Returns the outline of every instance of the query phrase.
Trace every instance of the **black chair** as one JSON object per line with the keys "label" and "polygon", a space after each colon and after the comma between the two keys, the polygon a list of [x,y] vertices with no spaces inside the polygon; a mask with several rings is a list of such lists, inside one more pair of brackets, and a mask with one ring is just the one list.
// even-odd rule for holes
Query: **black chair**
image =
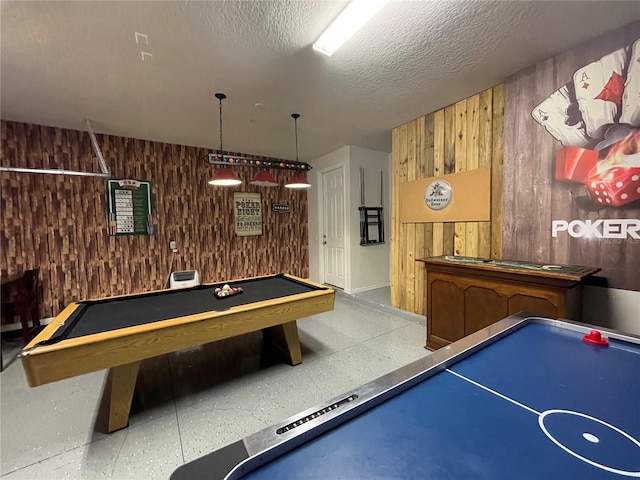
{"label": "black chair", "polygon": [[[22,338],[25,345],[36,335],[41,328],[40,321],[40,301],[42,288],[39,276],[39,269],[32,269],[24,272],[23,276],[4,286],[12,293],[10,301],[3,301],[0,306],[0,314],[3,319],[7,319],[7,323],[13,323],[15,317],[19,317],[21,325]],[[3,369],[0,346],[0,371],[4,370]]]}

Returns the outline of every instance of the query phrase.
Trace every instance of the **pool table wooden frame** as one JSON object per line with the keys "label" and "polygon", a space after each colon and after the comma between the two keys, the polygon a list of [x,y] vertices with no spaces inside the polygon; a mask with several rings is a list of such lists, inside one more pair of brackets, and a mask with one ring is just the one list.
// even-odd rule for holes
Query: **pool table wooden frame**
{"label": "pool table wooden frame", "polygon": [[[81,304],[72,303],[53,319],[51,323],[25,347],[20,356],[28,383],[32,387],[108,368],[110,369],[103,397],[103,414],[109,418],[99,419],[101,429],[110,433],[127,426],[130,408],[141,360],[260,330],[285,354],[292,365],[302,363],[302,357],[296,320],[308,316],[332,310],[334,306],[335,291],[323,285],[290,275],[284,275],[289,279],[322,288],[318,290],[233,307],[223,311],[213,311],[164,320],[81,337],[66,339],[52,345],[36,345],[40,342],[49,339]],[[127,298],[129,294],[108,299]],[[249,279],[239,279],[225,282],[244,281]]]}

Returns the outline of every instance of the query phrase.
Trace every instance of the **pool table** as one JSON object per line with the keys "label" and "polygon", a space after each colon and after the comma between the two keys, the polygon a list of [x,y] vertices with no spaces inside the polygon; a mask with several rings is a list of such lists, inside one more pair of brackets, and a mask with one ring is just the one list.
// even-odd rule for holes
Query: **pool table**
{"label": "pool table", "polygon": [[[296,319],[332,310],[334,305],[335,291],[329,287],[286,274],[278,274],[177,289],[150,292],[71,303],[38,335],[19,354],[29,386],[36,386],[103,369],[110,368],[103,400],[105,418],[99,420],[99,429],[111,432],[126,427],[140,363],[144,359],[259,330],[285,354],[292,365],[302,363]],[[233,288],[241,288],[243,292],[219,299],[213,292],[225,284]]]}
{"label": "pool table", "polygon": [[177,468],[171,480],[204,479],[372,479],[472,479],[476,480],[527,479],[618,479],[640,476],[640,337],[602,328],[592,335],[594,327],[576,322],[539,317],[521,311],[372,382],[291,417],[282,422]]}

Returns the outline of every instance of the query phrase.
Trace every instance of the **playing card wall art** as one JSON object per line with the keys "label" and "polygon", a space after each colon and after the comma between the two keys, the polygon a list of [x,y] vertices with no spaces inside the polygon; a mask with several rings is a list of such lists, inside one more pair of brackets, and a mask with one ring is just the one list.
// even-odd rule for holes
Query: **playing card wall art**
{"label": "playing card wall art", "polygon": [[636,21],[557,55],[543,60],[509,76],[504,82],[503,229],[502,256],[506,258],[555,264],[570,264],[602,267],[599,277],[611,288],[640,291],[640,158],[640,22]]}
{"label": "playing card wall art", "polygon": [[561,144],[555,154],[555,180],[583,184],[594,206],[622,208],[629,205],[636,205],[640,198],[640,38],[632,44],[615,51],[576,70],[572,79],[538,104],[531,112],[534,119]]}

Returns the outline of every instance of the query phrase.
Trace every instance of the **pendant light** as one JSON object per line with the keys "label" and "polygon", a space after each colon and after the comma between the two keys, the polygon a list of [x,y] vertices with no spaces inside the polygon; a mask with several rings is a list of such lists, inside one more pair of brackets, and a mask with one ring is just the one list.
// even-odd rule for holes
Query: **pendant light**
{"label": "pendant light", "polygon": [[278,184],[271,174],[266,170],[260,170],[249,184],[259,186],[266,187],[271,187],[278,186]]}
{"label": "pendant light", "polygon": [[[232,186],[239,185],[243,182],[238,179],[230,167],[225,167],[223,166],[215,173],[213,179],[208,182],[209,184],[217,186]],[[220,147],[219,151],[223,153],[222,134],[222,100],[226,98],[226,95],[222,93],[216,93],[215,96],[219,101],[219,125]]]}
{"label": "pendant light", "polygon": [[[308,188],[311,186],[307,180],[305,174],[297,170],[292,176],[290,180],[285,186],[287,188],[297,189]],[[300,114],[295,113],[290,116],[294,119],[295,131],[296,153],[296,163],[299,163],[298,156],[298,139],[297,124],[297,120],[300,116]]]}

